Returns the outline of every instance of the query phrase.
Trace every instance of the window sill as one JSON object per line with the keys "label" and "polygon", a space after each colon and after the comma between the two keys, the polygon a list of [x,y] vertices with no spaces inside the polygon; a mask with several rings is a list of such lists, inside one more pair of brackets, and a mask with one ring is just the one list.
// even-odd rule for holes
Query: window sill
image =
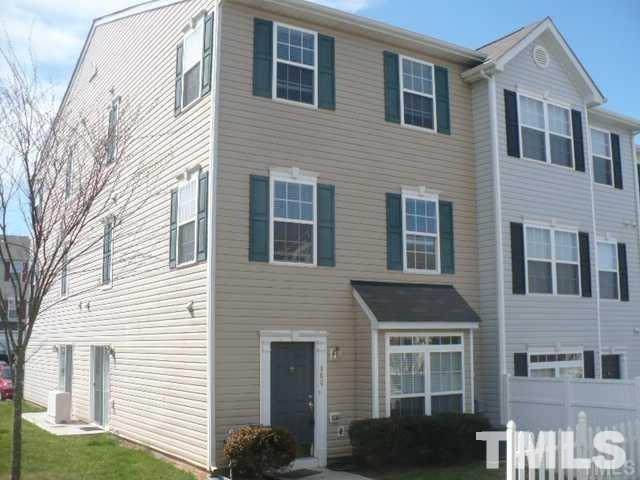
{"label": "window sill", "polygon": [[174,107],[174,118],[176,118],[189,111],[193,109],[196,105],[200,104],[201,100],[205,98],[209,95],[211,94],[211,89],[209,92],[199,97],[191,103],[185,107],[183,107],[178,111],[176,112]]}
{"label": "window sill", "polygon": [[311,110],[319,110],[317,103],[313,104],[311,104],[285,99],[279,98],[275,96],[272,96],[272,100],[273,102],[287,105],[292,105],[297,106]]}
{"label": "window sill", "polygon": [[318,264],[314,263],[307,263],[287,262],[271,260],[269,262],[270,265],[285,266],[299,267],[310,268],[316,268]]}
{"label": "window sill", "polygon": [[[421,132],[425,132],[431,134],[438,134],[437,130],[434,128],[435,129],[430,129],[409,124],[407,124],[402,120],[401,119],[400,125],[403,129],[404,128],[414,131]],[[450,136],[452,135],[448,135],[446,136]]]}
{"label": "window sill", "polygon": [[113,288],[113,284],[111,283],[107,284],[102,284],[100,288],[102,289],[100,290],[111,290]]}
{"label": "window sill", "polygon": [[441,275],[443,274],[439,271],[433,270],[427,270],[411,269],[405,268],[404,270],[403,268],[403,273],[407,274],[428,275]]}
{"label": "window sill", "polygon": [[594,187],[598,189],[602,189],[604,191],[623,191],[623,189],[619,189],[617,188],[613,185],[605,184],[594,181]]}
{"label": "window sill", "polygon": [[586,174],[587,172],[579,171],[575,169],[575,165],[570,167],[553,163],[549,161],[545,161],[531,158],[522,156],[518,157],[511,157],[507,155],[507,158],[511,158],[517,160],[525,160],[529,162],[543,166],[548,166],[556,168],[568,172],[582,174]]}

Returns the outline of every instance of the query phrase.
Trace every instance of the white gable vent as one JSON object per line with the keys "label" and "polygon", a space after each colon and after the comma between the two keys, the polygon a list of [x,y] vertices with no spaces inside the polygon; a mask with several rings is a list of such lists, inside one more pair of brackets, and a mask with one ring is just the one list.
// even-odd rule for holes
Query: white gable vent
{"label": "white gable vent", "polygon": [[536,45],[533,50],[533,58],[535,63],[541,68],[546,68],[549,64],[549,55],[546,49],[542,46]]}

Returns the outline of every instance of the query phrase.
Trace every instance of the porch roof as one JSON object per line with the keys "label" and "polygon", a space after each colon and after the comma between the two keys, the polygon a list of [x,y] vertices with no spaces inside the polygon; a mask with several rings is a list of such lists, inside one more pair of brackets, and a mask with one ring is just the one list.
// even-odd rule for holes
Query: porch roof
{"label": "porch roof", "polygon": [[378,322],[401,322],[418,323],[422,322],[447,323],[479,323],[481,319],[452,285],[443,285],[408,283],[364,281],[352,280],[351,284],[353,288],[365,303]]}

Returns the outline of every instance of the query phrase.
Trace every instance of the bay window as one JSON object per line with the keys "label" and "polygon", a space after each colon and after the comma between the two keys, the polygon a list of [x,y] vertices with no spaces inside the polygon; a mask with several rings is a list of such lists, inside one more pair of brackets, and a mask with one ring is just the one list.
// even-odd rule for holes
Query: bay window
{"label": "bay window", "polygon": [[414,335],[410,336],[389,336],[387,346],[387,358],[388,372],[387,376],[388,394],[387,412],[391,416],[414,416],[453,412],[463,413],[464,409],[464,387],[463,346],[462,337],[457,335],[445,336]]}

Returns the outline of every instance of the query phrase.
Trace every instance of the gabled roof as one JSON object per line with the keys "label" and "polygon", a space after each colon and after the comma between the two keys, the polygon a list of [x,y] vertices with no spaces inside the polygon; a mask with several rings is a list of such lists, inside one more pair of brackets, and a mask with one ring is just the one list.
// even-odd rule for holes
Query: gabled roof
{"label": "gabled roof", "polygon": [[481,47],[479,51],[487,55],[487,60],[482,64],[464,72],[462,77],[472,82],[481,77],[481,71],[502,71],[508,62],[515,57],[545,32],[549,31],[565,55],[568,73],[582,92],[589,106],[599,105],[607,101],[605,97],[575,53],[568,44],[550,17],[544,19],[517,30],[495,41]]}

